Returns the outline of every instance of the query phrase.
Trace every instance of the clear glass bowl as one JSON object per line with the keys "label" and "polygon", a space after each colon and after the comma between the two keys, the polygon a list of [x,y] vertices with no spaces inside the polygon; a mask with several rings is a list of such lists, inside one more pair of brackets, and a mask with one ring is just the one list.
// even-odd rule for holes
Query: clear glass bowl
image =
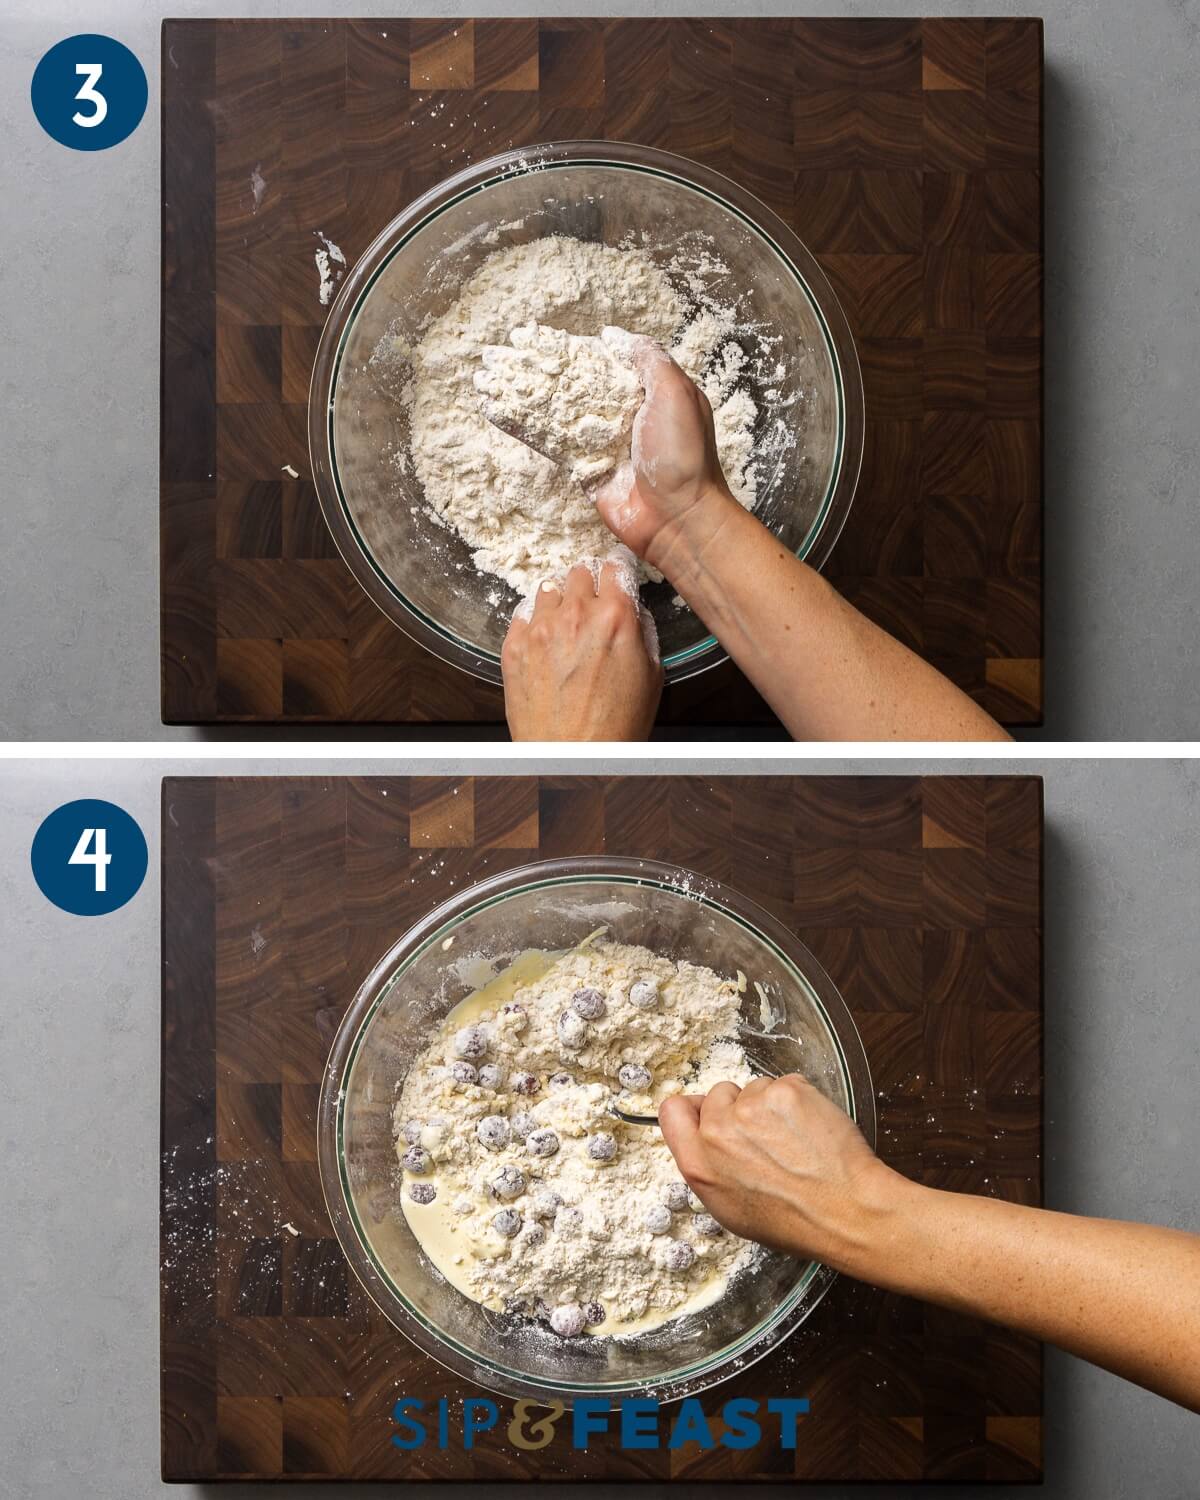
{"label": "clear glass bowl", "polygon": [[505,1395],[545,1400],[652,1394],[663,1402],[696,1393],[763,1357],[807,1318],[835,1277],[827,1267],[766,1250],[713,1306],[628,1339],[531,1337],[529,1326],[476,1304],[444,1280],[421,1251],[400,1208],[401,1175],[393,1141],[392,1112],[396,1089],[436,1023],[475,986],[462,976],[464,956],[502,964],[526,949],[566,950],[603,923],[614,938],[748,978],[741,1040],[757,1072],[799,1072],[847,1111],[875,1145],[873,1092],[863,1047],[846,1005],[814,957],[781,923],[744,896],[696,874],[650,860],[595,857],[547,861],[494,876],[444,902],[396,942],[368,975],[335,1035],[318,1106],[318,1153],[323,1190],[334,1229],[356,1277],[386,1317],[424,1352],[476,1385]]}
{"label": "clear glass bowl", "polygon": [[[313,474],[323,513],[343,557],[367,594],[391,621],[444,660],[490,682],[501,682],[499,653],[517,595],[498,578],[478,572],[462,539],[431,517],[413,467],[396,461],[409,450],[408,415],[399,398],[410,371],[404,359],[371,362],[380,341],[393,329],[411,344],[450,304],[487,255],[500,248],[551,234],[616,245],[632,233],[664,267],[678,251],[707,236],[729,268],[728,279],[710,272],[711,289],[740,291],[748,316],[773,330],[779,375],[771,374],[772,401],[750,380],[760,412],[756,443],[771,456],[760,473],[757,513],[790,550],[820,568],[847,518],[858,477],[863,439],[863,388],[854,343],[843,312],[822,270],[791,229],[760,201],[723,176],[678,156],[635,145],[572,141],[497,156],[458,173],[409,205],[389,223],[345,279],[320,340],[309,394],[309,443]],[[694,614],[674,603],[674,590],[664,583],[643,591],[658,624],[667,681],[679,681],[725,660],[725,653]],[[797,441],[771,441],[771,430],[785,419]]]}

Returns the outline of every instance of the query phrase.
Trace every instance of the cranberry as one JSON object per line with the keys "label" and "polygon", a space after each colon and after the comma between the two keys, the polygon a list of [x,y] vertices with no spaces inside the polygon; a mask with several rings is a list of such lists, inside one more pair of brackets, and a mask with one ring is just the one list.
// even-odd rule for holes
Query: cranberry
{"label": "cranberry", "polygon": [[564,1011],[559,1017],[557,1023],[557,1035],[562,1046],[573,1051],[582,1047],[587,1037],[587,1022],[573,1011]]}
{"label": "cranberry", "polygon": [[526,1138],[525,1145],[532,1155],[540,1157],[546,1157],[554,1155],[559,1149],[559,1140],[557,1135],[553,1130],[545,1128],[532,1131]]}
{"label": "cranberry", "polygon": [[515,1210],[508,1207],[497,1212],[492,1218],[491,1223],[498,1233],[507,1238],[513,1238],[520,1232],[522,1221],[520,1214]]}
{"label": "cranberry", "polygon": [[690,1191],[685,1181],[680,1181],[669,1184],[666,1191],[666,1205],[673,1213],[686,1210],[690,1205]]}
{"label": "cranberry", "polygon": [[644,1226],[649,1233],[656,1235],[666,1233],[671,1225],[671,1212],[665,1205],[653,1205],[646,1212],[643,1220]]}
{"label": "cranberry", "polygon": [[525,1191],[526,1181],[524,1174],[515,1166],[505,1165],[491,1182],[491,1189],[497,1198],[507,1201],[515,1198]]}
{"label": "cranberry", "polygon": [[586,1145],[587,1154],[591,1159],[602,1162],[612,1161],[617,1153],[617,1144],[615,1138],[610,1134],[602,1132],[588,1138]]}
{"label": "cranberry", "polygon": [[472,1025],[459,1030],[453,1039],[452,1049],[456,1057],[467,1059],[477,1059],[486,1053],[488,1045],[488,1035],[481,1025]]}
{"label": "cranberry", "polygon": [[671,1241],[666,1247],[663,1254],[663,1263],[668,1269],[676,1271],[684,1271],[690,1268],[695,1259],[695,1253],[690,1245],[682,1241]]}
{"label": "cranberry", "polygon": [[565,1337],[573,1337],[582,1333],[587,1325],[584,1310],[576,1303],[555,1306],[550,1315],[550,1326],[554,1332]]}
{"label": "cranberry", "polygon": [[572,996],[571,1007],[576,1014],[586,1020],[597,1020],[606,1013],[606,1001],[598,989],[588,987],[580,990]]}
{"label": "cranberry", "polygon": [[476,1128],[477,1139],[490,1150],[497,1151],[508,1145],[511,1135],[510,1125],[507,1119],[501,1116],[491,1115],[480,1120]]}
{"label": "cranberry", "polygon": [[637,1008],[647,1010],[652,1009],[657,1005],[659,998],[659,988],[658,981],[652,978],[643,978],[635,983],[629,990],[629,1002]]}

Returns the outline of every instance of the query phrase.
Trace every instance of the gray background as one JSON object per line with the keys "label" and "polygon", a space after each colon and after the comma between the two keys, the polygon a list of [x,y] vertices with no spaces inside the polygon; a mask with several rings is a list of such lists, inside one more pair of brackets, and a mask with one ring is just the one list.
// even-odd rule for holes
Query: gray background
{"label": "gray background", "polygon": [[[2,353],[8,487],[5,530],[6,576],[0,619],[7,650],[0,662],[0,733],[19,738],[194,738],[196,732],[159,723],[156,570],[159,191],[157,97],[158,27],[162,15],[396,14],[395,0],[245,0],[217,5],[175,0],[164,10],[150,0],[7,0],[0,47],[0,189],[5,203],[6,329]],[[1043,0],[1047,37],[1047,398],[1048,739],[1192,739],[1200,728],[1193,673],[1200,539],[1196,518],[1200,251],[1200,0]],[[117,36],[140,55],[151,81],[151,103],[143,126],[121,146],[96,155],[63,149],[41,132],[28,105],[28,83],[37,59],[55,40],[90,26]],[[589,13],[622,8],[579,0],[541,0],[534,6],[473,0],[468,7],[419,6],[424,14]],[[719,0],[650,1],[646,13],[743,13],[810,9]],[[843,7],[854,14],[937,13],[941,5],[873,0]],[[1031,9],[1010,0],[958,0],[951,14],[992,14]]]}
{"label": "gray background", "polygon": [[[0,1142],[5,1170],[5,1212],[0,1217],[0,1469],[3,1493],[52,1499],[135,1500],[158,1493],[157,1368],[158,908],[156,872],[159,774],[203,774],[212,763],[99,761],[0,764],[0,922],[7,1002],[0,1011]],[[990,761],[961,769],[1041,771],[1046,777],[1047,847],[1047,1184],[1050,1205],[1059,1209],[1200,1228],[1199,1007],[1200,770],[1195,763],[1052,762],[1047,765]],[[1047,1356],[1047,1495],[1073,1500],[1134,1496],[1179,1500],[1197,1495],[1200,1422],[1168,1403],[1053,1351]],[[151,876],[129,906],[108,918],[85,920],[62,915],[39,896],[29,874],[28,847],[44,814],[80,795],[116,800],[138,817],[152,845]],[[690,770],[780,771],[776,763],[692,766]],[[286,768],[294,773],[336,772],[340,766],[306,761]],[[889,760],[857,768],[909,773],[922,767]],[[845,764],[812,761],[799,769],[839,773]],[[212,1493],[231,1497],[256,1491],[239,1486]],[[409,770],[391,761],[358,769]],[[678,764],[659,761],[646,769],[674,772]],[[982,1494],[956,1487],[927,1494]],[[853,1493],[821,1487],[814,1496]],[[606,769],[575,760],[573,770]]]}

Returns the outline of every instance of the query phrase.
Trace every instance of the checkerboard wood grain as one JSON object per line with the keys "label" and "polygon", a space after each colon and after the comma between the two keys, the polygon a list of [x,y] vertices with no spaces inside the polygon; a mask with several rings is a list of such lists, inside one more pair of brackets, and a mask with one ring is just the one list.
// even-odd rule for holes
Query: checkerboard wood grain
{"label": "checkerboard wood grain", "polygon": [[1041,1477],[1042,1363],[1033,1341],[841,1278],[807,1322],[778,1351],[703,1397],[710,1414],[733,1396],[808,1395],[813,1403],[794,1454],[766,1442],[752,1449],[622,1451],[607,1440],[575,1455],[564,1427],[540,1453],[520,1452],[493,1432],[467,1457],[456,1447],[403,1453],[390,1445],[389,1411],[399,1395],[460,1398],[478,1392],[424,1357],[382,1318],[347,1270],[325,1211],[316,1165],[316,1106],[324,1063],[337,1025],[371,966],[413,921],[473,880],[544,857],[598,852],[660,858],[732,884],[794,928],[828,970],[859,1026],[877,1092],[880,1154],[904,1173],[932,1185],[1038,1205],[1042,1192],[1041,783],[1034,778],[542,777],[165,780],[162,801],[163,906],[161,1264],[162,1466],[168,1480],[224,1478],[801,1480],[1027,1480]]}
{"label": "checkerboard wood grain", "polygon": [[[731,175],[786,219],[817,255],[843,300],[862,358],[869,421],[859,497],[826,574],[860,609],[932,661],[1006,724],[1039,723],[1042,698],[1042,397],[1041,22],[1030,20],[556,20],[166,21],[163,31],[163,239],[161,479],[162,711],[166,722],[501,723],[501,694],[436,660],[380,617],[339,559],[319,513],[308,464],[305,421],[309,376],[323,320],[314,255],[326,234],[353,263],[381,227],[415,196],[470,162],[507,148],[572,137],[630,140],[678,152]],[[726,666],[667,693],[661,721],[677,727],[776,723],[736,669]]]}

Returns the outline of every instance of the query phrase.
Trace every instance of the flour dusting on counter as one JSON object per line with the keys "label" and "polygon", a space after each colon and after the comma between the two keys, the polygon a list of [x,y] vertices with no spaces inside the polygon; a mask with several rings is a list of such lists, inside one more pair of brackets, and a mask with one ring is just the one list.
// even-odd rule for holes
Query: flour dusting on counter
{"label": "flour dusting on counter", "polygon": [[328,305],[338,282],[343,278],[347,264],[345,256],[340,247],[320,231],[313,231],[322,242],[322,247],[315,251],[315,260],[319,277],[319,298],[322,305]]}

